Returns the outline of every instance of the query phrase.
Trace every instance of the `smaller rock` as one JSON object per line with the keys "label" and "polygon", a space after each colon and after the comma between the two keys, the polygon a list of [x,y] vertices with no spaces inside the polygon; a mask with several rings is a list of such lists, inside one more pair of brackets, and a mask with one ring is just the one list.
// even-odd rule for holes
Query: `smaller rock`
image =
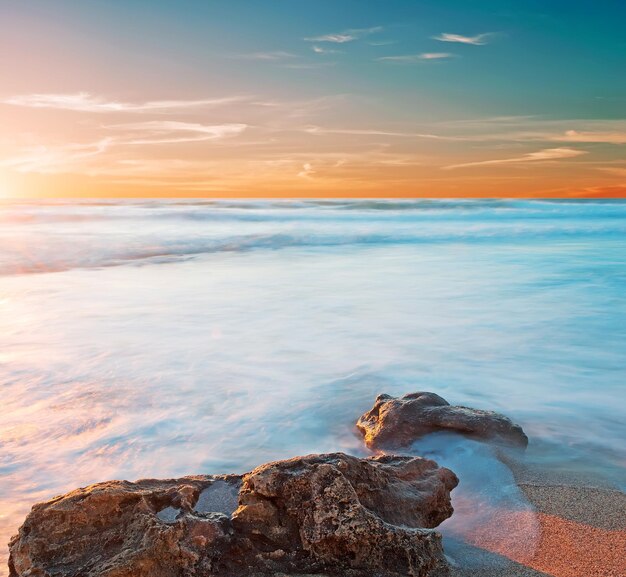
{"label": "smaller rock", "polygon": [[378,396],[372,409],[360,417],[356,425],[364,437],[366,445],[371,449],[398,448],[407,446],[426,434],[438,431],[456,432],[477,440],[484,440],[515,447],[525,448],[529,441],[521,427],[505,416],[495,412],[450,405],[445,399],[431,392],[416,392],[397,398],[384,394]]}

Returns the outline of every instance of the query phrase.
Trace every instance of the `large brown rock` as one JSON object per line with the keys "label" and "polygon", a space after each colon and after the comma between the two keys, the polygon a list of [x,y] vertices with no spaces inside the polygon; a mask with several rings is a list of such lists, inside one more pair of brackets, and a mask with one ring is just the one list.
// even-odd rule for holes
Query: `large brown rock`
{"label": "large brown rock", "polygon": [[10,545],[10,575],[14,577],[245,577],[285,574],[319,574],[350,577],[430,577],[447,574],[440,534],[431,529],[451,515],[450,492],[459,481],[452,472],[427,459],[389,456],[361,459],[340,453],[302,457],[264,465],[243,476],[201,476],[172,480],[144,480],[134,483],[113,481],[83,488],[34,507]]}
{"label": "large brown rock", "polygon": [[[193,510],[196,503],[206,501],[205,495],[214,486],[219,487],[220,496],[237,493],[241,481],[239,477],[219,477],[200,476],[173,480],[143,480],[136,483],[113,481],[89,486],[34,506],[17,534],[10,542],[9,568],[11,577],[172,577],[182,575],[209,574],[219,559],[225,545],[230,541],[232,529],[227,510],[205,514]],[[230,505],[231,513],[237,506],[236,498]],[[210,509],[226,509],[219,504]],[[228,506],[227,497],[220,500]]]}
{"label": "large brown rock", "polygon": [[366,445],[373,449],[393,449],[407,446],[426,434],[438,431],[449,431],[459,433],[474,439],[487,440],[506,445],[525,448],[529,441],[521,427],[499,413],[460,406],[452,406],[442,397],[430,392],[416,392],[397,398],[384,394],[378,396],[372,409],[360,417],[356,425],[363,435]]}

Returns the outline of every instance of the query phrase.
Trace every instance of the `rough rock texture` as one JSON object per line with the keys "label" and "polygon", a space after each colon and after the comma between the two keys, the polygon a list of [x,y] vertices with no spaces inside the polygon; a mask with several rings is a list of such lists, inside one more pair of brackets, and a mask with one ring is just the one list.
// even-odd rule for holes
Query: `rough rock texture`
{"label": "rough rock texture", "polygon": [[423,528],[433,528],[452,514],[449,493],[459,481],[449,469],[440,468],[432,461],[419,458],[385,456],[371,459],[359,459],[338,453],[329,455],[304,457],[265,465],[245,476],[240,497],[240,505],[233,517],[234,527],[248,538],[253,549],[259,551],[255,559],[255,566],[261,566],[269,573],[284,571],[290,573],[301,571],[349,575],[349,569],[356,569],[355,575],[386,575],[419,576],[432,575],[444,566],[440,534]]}
{"label": "rough rock texture", "polygon": [[474,439],[488,440],[507,445],[524,448],[528,445],[528,439],[520,426],[515,424],[508,418],[495,412],[450,405],[445,399],[433,393],[427,392],[418,392],[395,398],[385,394],[378,396],[372,409],[360,417],[356,425],[364,436],[366,445],[371,449],[397,448],[407,446],[423,435],[437,431],[446,431],[457,432]]}
{"label": "rough rock texture", "polygon": [[241,482],[239,477],[216,477],[200,476],[174,480],[143,480],[136,483],[113,481],[89,486],[34,506],[18,533],[10,542],[9,568],[11,577],[55,577],[59,576],[92,577],[164,577],[210,573],[230,539],[232,531],[230,518],[221,512],[204,514],[193,510],[202,492],[216,482],[238,486]]}
{"label": "rough rock texture", "polygon": [[303,457],[266,464],[243,476],[202,476],[163,481],[145,480],[134,483],[113,481],[83,488],[34,507],[10,545],[10,576],[15,577],[221,577],[318,574],[351,577],[432,577],[447,574],[440,535],[431,529],[451,515],[450,492],[458,482],[454,473],[422,458],[384,456],[364,460],[338,453]]}

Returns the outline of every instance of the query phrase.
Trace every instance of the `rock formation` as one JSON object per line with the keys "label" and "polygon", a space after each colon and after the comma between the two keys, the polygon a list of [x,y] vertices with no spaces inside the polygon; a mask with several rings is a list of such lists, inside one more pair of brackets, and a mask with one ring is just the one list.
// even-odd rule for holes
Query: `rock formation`
{"label": "rock formation", "polygon": [[340,453],[302,457],[266,464],[243,476],[201,476],[170,480],[143,480],[135,483],[115,481],[93,485],[35,506],[10,544],[10,576],[17,577],[236,577],[318,574],[348,577],[432,577],[447,574],[440,534],[431,529],[451,515],[450,492],[458,482],[454,473],[427,459],[391,456],[360,459]]}
{"label": "rock formation", "polygon": [[528,439],[521,427],[499,413],[458,406],[452,406],[442,397],[430,392],[416,392],[396,398],[384,394],[378,396],[372,409],[360,417],[356,425],[363,435],[366,445],[373,449],[389,449],[406,447],[423,435],[438,431],[457,432],[474,439],[487,440],[506,445],[524,448],[528,445]]}

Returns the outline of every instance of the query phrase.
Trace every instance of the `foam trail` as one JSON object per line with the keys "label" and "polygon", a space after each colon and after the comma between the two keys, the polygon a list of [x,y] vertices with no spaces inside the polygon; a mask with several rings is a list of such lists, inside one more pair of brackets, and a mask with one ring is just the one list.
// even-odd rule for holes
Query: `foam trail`
{"label": "foam trail", "polygon": [[108,202],[0,203],[0,275],[58,272],[81,268],[170,263],[210,254],[299,248],[382,247],[421,245],[480,244],[503,244],[521,242],[571,242],[580,239],[619,239],[626,236],[625,203],[535,203],[520,201],[407,200],[319,201],[144,201]]}
{"label": "foam trail", "polygon": [[447,433],[436,433],[422,438],[413,444],[409,453],[435,459],[440,465],[452,469],[459,478],[459,485],[452,493],[453,515],[438,528],[443,533],[446,552],[454,563],[457,558],[467,567],[479,567],[485,563],[498,564],[498,557],[472,553],[471,547],[491,552],[520,563],[525,563],[531,560],[538,545],[540,536],[540,525],[534,509],[517,486],[509,468],[497,458],[495,449],[489,445]]}

